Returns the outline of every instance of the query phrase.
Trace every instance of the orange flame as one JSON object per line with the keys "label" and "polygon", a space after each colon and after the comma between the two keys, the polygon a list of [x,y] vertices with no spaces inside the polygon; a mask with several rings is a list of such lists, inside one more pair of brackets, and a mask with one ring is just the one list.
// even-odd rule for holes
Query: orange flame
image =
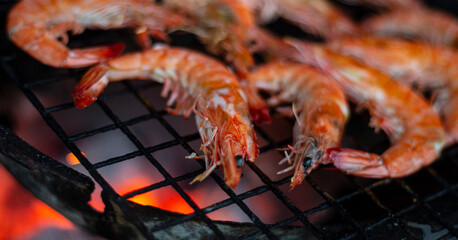
{"label": "orange flame", "polygon": [[[180,195],[171,188],[165,187],[152,191],[137,195],[128,199],[128,200],[136,203],[142,205],[153,206],[162,209],[166,210],[185,214],[189,214],[193,212],[193,210]],[[135,190],[148,185],[151,184],[151,180],[145,177],[137,176],[124,183],[117,186],[114,186],[118,193],[124,195]],[[104,211],[105,206],[101,199],[102,198],[92,198],[89,204],[95,209],[99,211]]]}
{"label": "orange flame", "polygon": [[[2,240],[31,238],[45,228],[54,227],[62,229],[75,229],[75,226],[67,219],[44,203],[37,199],[16,182],[4,168],[0,167],[0,178],[2,182],[0,185],[0,238]],[[166,210],[185,214],[189,214],[194,211],[179,194],[171,187],[164,187],[159,189],[135,196],[129,199],[129,200],[142,205],[148,205],[157,207]],[[116,187],[118,193],[125,194],[139,188],[147,186],[151,183],[151,179],[144,176],[138,176],[128,180]],[[91,202],[91,206],[97,206],[96,209],[103,210],[104,205],[100,198]],[[75,156],[71,153],[66,156],[71,159]]]}
{"label": "orange flame", "polygon": [[[65,158],[67,163],[71,165],[75,165],[80,164],[80,163],[77,157],[71,152],[67,154]],[[82,152],[81,152],[83,156],[87,156]]]}
{"label": "orange flame", "polygon": [[[186,202],[173,188],[169,187],[165,187],[156,190],[134,196],[128,199],[131,201],[143,205],[147,205],[152,206],[166,210],[185,214],[189,214],[193,212],[193,210]],[[144,177],[139,176],[131,179],[117,188],[122,195],[132,191],[141,187],[147,186],[151,183],[151,179]]]}
{"label": "orange flame", "polygon": [[22,239],[37,233],[41,230],[48,227],[55,227],[63,229],[73,229],[75,228],[70,221],[44,203],[37,199],[20,186],[4,168],[0,167],[0,178],[2,182],[0,186],[0,239]]}
{"label": "orange flame", "polygon": [[[148,205],[157,207],[166,210],[185,214],[189,214],[193,212],[193,210],[180,195],[173,190],[169,190],[165,190],[166,194],[160,194],[161,196],[160,198],[156,198],[154,192],[148,192],[143,194],[137,195],[129,199],[129,200],[137,203],[143,205]],[[160,191],[159,189],[155,191]]]}

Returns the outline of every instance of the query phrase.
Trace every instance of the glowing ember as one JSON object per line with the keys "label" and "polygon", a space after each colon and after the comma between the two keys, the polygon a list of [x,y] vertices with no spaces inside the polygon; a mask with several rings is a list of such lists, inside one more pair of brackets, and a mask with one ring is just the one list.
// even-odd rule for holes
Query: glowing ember
{"label": "glowing ember", "polygon": [[[166,193],[149,192],[135,196],[128,200],[144,205],[149,205],[157,207],[166,210],[185,214],[189,214],[193,212],[193,210],[178,193],[174,192],[174,190],[168,190],[162,191]],[[156,194],[162,197],[155,197]],[[155,191],[161,191],[160,189]]]}
{"label": "glowing ember", "polygon": [[[81,164],[80,163],[78,159],[74,154],[70,152],[70,153],[67,154],[65,158],[67,163],[71,165]],[[87,156],[83,153],[82,154],[83,156]]]}
{"label": "glowing ember", "polygon": [[[148,205],[152,206],[166,210],[186,214],[192,213],[193,210],[186,202],[173,188],[169,187],[164,187],[159,189],[135,196],[128,199],[131,201],[143,205]],[[151,182],[150,178],[140,176],[130,179],[117,188],[122,195],[124,195],[129,192],[131,192],[141,187],[148,186]]]}
{"label": "glowing ember", "polygon": [[37,199],[16,182],[10,174],[2,167],[0,167],[0,178],[2,182],[0,186],[0,239],[27,239],[36,234],[41,230],[46,228],[53,227],[64,229],[75,229],[74,225],[67,219],[44,203]]}
{"label": "glowing ember", "polygon": [[[169,187],[164,187],[159,189],[137,195],[128,199],[130,201],[134,202],[138,204],[152,206],[162,209],[166,210],[185,214],[189,214],[193,212],[193,210],[186,202],[173,188]],[[151,184],[151,178],[141,175],[122,180],[122,183],[118,182],[113,184],[115,190],[122,195],[125,195],[136,190]],[[101,198],[95,198],[93,197],[89,203],[95,210],[103,211],[105,206]],[[100,194],[101,189],[96,189],[94,194]]]}
{"label": "glowing ember", "polygon": [[102,190],[100,186],[98,185],[96,185],[96,187],[93,193],[92,194],[91,199],[88,203],[91,207],[98,211],[103,212],[105,208],[105,204],[103,202],[101,198],[101,194]]}

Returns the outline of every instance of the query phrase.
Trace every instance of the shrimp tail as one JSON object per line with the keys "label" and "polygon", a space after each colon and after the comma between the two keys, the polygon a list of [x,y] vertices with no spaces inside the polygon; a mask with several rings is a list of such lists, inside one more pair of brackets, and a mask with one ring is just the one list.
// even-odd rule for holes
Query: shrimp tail
{"label": "shrimp tail", "polygon": [[73,93],[73,97],[75,106],[80,109],[84,108],[96,101],[99,96],[107,85],[108,81],[106,74],[110,68],[102,63],[90,69],[82,78],[75,87]]}
{"label": "shrimp tail", "polygon": [[249,109],[251,118],[254,123],[258,125],[262,123],[270,123],[271,121],[269,110],[268,111],[267,107],[259,109],[255,109],[251,107]]}
{"label": "shrimp tail", "polygon": [[264,102],[259,95],[249,90],[245,90],[245,94],[249,95],[248,98],[248,105],[251,118],[254,123],[258,125],[264,123],[269,123],[271,122],[271,118],[269,112],[269,110]]}
{"label": "shrimp tail", "polygon": [[62,67],[68,68],[81,67],[88,66],[94,64],[116,57],[124,50],[125,46],[123,43],[118,43],[113,45],[105,46],[101,46],[82,49],[76,49],[69,51],[68,55],[64,62]]}
{"label": "shrimp tail", "polygon": [[267,107],[265,102],[257,92],[256,87],[250,84],[249,84],[247,80],[243,80],[242,79],[241,84],[243,91],[243,93],[246,98],[247,103],[249,108],[250,116],[253,122],[258,125],[262,123],[269,123],[272,121],[271,120],[268,107]]}
{"label": "shrimp tail", "polygon": [[388,166],[384,164],[384,160],[379,155],[352,149],[340,148],[329,148],[327,151],[328,155],[335,167],[344,172],[348,174],[365,177],[375,178],[379,178],[390,177],[390,172]]}
{"label": "shrimp tail", "polygon": [[[288,37],[284,37],[284,42],[292,47],[290,52],[288,52],[289,56],[289,58],[299,62],[307,63],[313,65],[317,64],[317,60],[315,57],[315,50],[314,52],[315,45],[312,44],[314,43],[310,43],[292,38]],[[280,55],[278,56],[283,56],[283,53],[277,51],[276,54]]]}

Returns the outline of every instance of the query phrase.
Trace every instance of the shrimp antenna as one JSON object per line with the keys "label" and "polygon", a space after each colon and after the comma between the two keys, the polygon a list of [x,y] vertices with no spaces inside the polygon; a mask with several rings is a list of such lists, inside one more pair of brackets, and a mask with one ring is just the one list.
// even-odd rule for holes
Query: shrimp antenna
{"label": "shrimp antenna", "polygon": [[293,101],[292,106],[292,110],[295,118],[300,128],[301,126],[302,128],[302,124],[298,116],[297,111],[295,107],[295,103]]}

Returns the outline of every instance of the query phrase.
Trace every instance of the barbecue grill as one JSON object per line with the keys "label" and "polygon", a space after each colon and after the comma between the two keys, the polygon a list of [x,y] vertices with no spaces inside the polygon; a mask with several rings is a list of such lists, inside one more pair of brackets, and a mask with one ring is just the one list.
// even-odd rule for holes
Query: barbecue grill
{"label": "barbecue grill", "polygon": [[[64,152],[70,152],[80,161],[80,168],[73,168],[38,150],[16,136],[10,129],[0,126],[0,161],[18,181],[36,196],[82,228],[110,239],[216,239],[357,239],[361,238],[380,239],[457,239],[458,231],[458,149],[455,145],[444,151],[439,160],[411,176],[399,179],[367,179],[349,176],[322,168],[315,171],[296,189],[290,191],[289,184],[291,173],[276,176],[277,163],[283,155],[277,150],[292,142],[291,134],[293,119],[274,117],[273,127],[289,130],[276,133],[269,125],[256,126],[260,147],[260,157],[253,163],[247,162],[243,169],[242,186],[234,190],[225,185],[221,172],[217,170],[201,183],[188,185],[206,166],[200,159],[185,159],[184,156],[198,151],[200,140],[197,130],[189,131],[184,125],[194,126],[193,120],[183,120],[179,117],[169,115],[165,110],[165,100],[158,98],[161,86],[152,82],[128,81],[110,84],[103,95],[94,105],[84,110],[76,110],[71,99],[71,89],[87,69],[55,69],[38,63],[8,41],[4,28],[6,13],[15,2],[8,1],[0,3],[2,19],[0,59],[1,79],[14,84],[33,106],[60,141],[57,145]],[[390,144],[384,134],[376,134],[367,126],[369,116],[364,113],[353,113],[342,144],[374,152],[382,152]],[[124,193],[120,192],[109,177],[103,174],[106,168],[122,168],[140,158],[144,161],[156,179],[146,186]],[[187,214],[176,213],[151,206],[140,205],[129,200],[133,197],[168,188],[172,190],[192,210]],[[92,31],[73,37],[70,44],[74,47],[99,45],[123,41],[128,45],[127,51],[137,51],[129,30],[104,31]],[[225,197],[208,204],[202,204],[193,193],[204,188],[211,188],[205,193],[221,192]],[[227,208],[242,214],[243,222],[214,220],[214,213]],[[101,213],[87,204],[96,186],[102,189],[101,195],[105,208]],[[172,44],[191,46],[199,51],[203,49],[191,35],[172,36]],[[284,214],[280,217],[266,218],[265,213],[279,208]],[[260,210],[254,206],[267,197],[272,205]],[[119,149],[109,148],[111,141],[118,141],[127,146]],[[147,140],[147,135],[168,135],[163,139]],[[93,138],[99,138],[108,145],[91,145]],[[93,149],[105,148],[102,155],[93,154]],[[185,169],[173,170],[172,165],[185,166]],[[243,186],[251,178],[256,184]],[[307,204],[309,198],[320,199],[315,202]],[[268,165],[275,166],[273,171]],[[129,104],[123,104],[126,98]]]}

